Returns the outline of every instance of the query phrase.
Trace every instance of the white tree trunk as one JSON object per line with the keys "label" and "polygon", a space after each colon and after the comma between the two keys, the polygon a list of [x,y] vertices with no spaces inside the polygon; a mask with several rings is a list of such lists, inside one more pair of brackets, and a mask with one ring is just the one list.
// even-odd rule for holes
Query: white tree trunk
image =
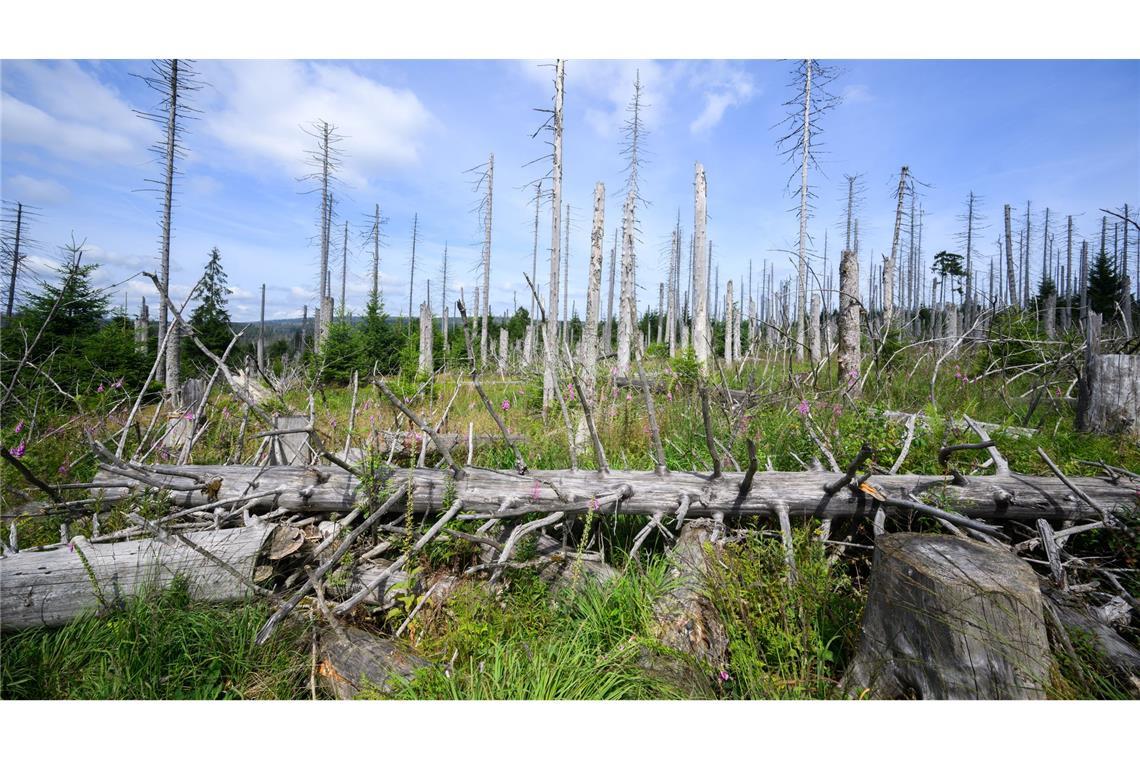
{"label": "white tree trunk", "polygon": [[601,273],[603,253],[602,249],[604,233],[604,206],[605,200],[603,183],[598,182],[595,186],[593,215],[586,308],[582,346],[582,374],[583,391],[586,397],[585,402],[592,404],[595,399],[595,393],[598,353],[598,325],[600,306]]}
{"label": "white tree trunk", "polygon": [[704,168],[698,161],[695,168],[694,254],[693,277],[694,301],[695,301],[692,334],[693,347],[702,373],[707,374],[711,342],[709,331],[708,296],[709,263],[707,241],[707,186]]}
{"label": "white tree trunk", "polygon": [[890,330],[894,309],[894,294],[897,260],[904,202],[907,185],[908,167],[903,166],[900,173],[900,178],[897,193],[897,205],[891,253],[885,264],[883,271],[882,288],[883,330],[884,334]]}
{"label": "white tree trunk", "polygon": [[556,62],[554,109],[553,120],[552,211],[551,228],[552,232],[550,262],[549,295],[546,307],[546,319],[544,341],[549,350],[545,351],[543,409],[547,408],[554,398],[554,385],[556,381],[554,361],[557,355],[558,299],[559,295],[561,212],[562,174],[562,153],[564,61],[560,59]]}
{"label": "white tree trunk", "polygon": [[822,357],[821,340],[821,300],[818,292],[813,292],[811,296],[810,306],[809,341],[809,353],[812,364],[814,365],[819,363]]}
{"label": "white tree trunk", "polygon": [[430,375],[433,370],[433,358],[432,354],[433,334],[432,317],[431,312],[426,302],[423,302],[420,309],[420,336],[418,368],[420,373]]}
{"label": "white tree trunk", "polygon": [[841,386],[849,388],[854,392],[859,386],[860,360],[860,320],[858,255],[853,251],[847,250],[842,253],[840,268],[839,325],[838,380]]}
{"label": "white tree trunk", "polygon": [[617,368],[618,374],[629,375],[631,357],[631,342],[634,338],[633,334],[636,327],[633,323],[633,316],[636,312],[634,288],[634,208],[635,198],[632,192],[627,195],[623,210],[623,219],[620,298],[618,319]]}
{"label": "white tree trunk", "polygon": [[799,221],[796,320],[796,359],[802,361],[804,354],[805,309],[806,303],[807,271],[806,247],[808,212],[808,171],[810,148],[811,81],[813,64],[809,58],[806,62],[806,73],[804,93],[804,110],[802,124],[802,136],[801,179]]}
{"label": "white tree trunk", "polygon": [[493,197],[494,163],[494,153],[489,158],[486,181],[487,185],[485,230],[482,265],[483,275],[483,286],[482,319],[480,336],[480,364],[486,364],[488,347],[489,315],[489,301],[491,254]]}
{"label": "white tree trunk", "polygon": [[733,334],[734,304],[733,282],[730,278],[726,284],[725,319],[725,334],[724,359],[726,366],[734,364],[735,358],[733,352],[734,345]]}
{"label": "white tree trunk", "polygon": [[501,327],[499,335],[498,364],[500,372],[506,372],[508,367],[509,349],[509,337],[507,329]]}

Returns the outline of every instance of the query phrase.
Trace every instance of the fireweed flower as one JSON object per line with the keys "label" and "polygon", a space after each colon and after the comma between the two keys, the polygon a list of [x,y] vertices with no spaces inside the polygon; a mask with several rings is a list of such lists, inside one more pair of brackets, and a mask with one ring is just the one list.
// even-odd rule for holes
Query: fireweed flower
{"label": "fireweed flower", "polygon": [[24,421],[20,420],[13,430],[13,434],[18,434],[23,430],[24,426]]}
{"label": "fireweed flower", "polygon": [[104,391],[104,386],[101,382],[97,387],[96,392],[99,393],[103,393]]}
{"label": "fireweed flower", "polygon": [[797,407],[799,413],[804,416],[808,415],[810,411],[810,406],[806,400],[801,400]]}
{"label": "fireweed flower", "polygon": [[721,670],[718,675],[721,682],[728,682],[731,678],[727,671]]}
{"label": "fireweed flower", "polygon": [[16,458],[21,458],[24,456],[26,449],[26,445],[25,441],[22,441],[14,448],[9,449],[9,453]]}
{"label": "fireweed flower", "polygon": [[501,403],[501,409],[505,412],[510,410],[511,404],[509,400],[504,399]]}

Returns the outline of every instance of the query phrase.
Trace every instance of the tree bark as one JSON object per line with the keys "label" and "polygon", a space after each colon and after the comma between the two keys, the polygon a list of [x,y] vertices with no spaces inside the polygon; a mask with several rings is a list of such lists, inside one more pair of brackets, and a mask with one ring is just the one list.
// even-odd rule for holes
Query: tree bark
{"label": "tree bark", "polygon": [[593,217],[591,235],[591,249],[584,330],[582,342],[582,380],[586,403],[594,404],[598,357],[598,322],[599,318],[602,259],[602,248],[604,233],[604,215],[605,193],[603,183],[599,182],[595,184]]}
{"label": "tree bark", "polygon": [[861,351],[858,256],[853,250],[845,250],[842,254],[840,269],[839,327],[838,376],[839,383],[853,392],[857,392],[860,373]]}
{"label": "tree bark", "polygon": [[876,698],[963,699],[1043,699],[1050,675],[1051,660],[1038,577],[1027,564],[1006,550],[956,536],[900,533],[877,537],[859,650],[844,681],[847,692],[854,695],[866,690]]}
{"label": "tree bark", "polygon": [[[62,626],[86,613],[115,609],[126,598],[146,590],[166,588],[178,575],[187,579],[191,596],[196,600],[217,602],[248,598],[251,590],[219,565],[171,536],[165,541],[156,539],[97,544],[78,536],[70,546],[36,552],[22,552],[0,558],[0,630],[6,632],[39,626]],[[185,537],[226,564],[252,584],[256,566],[277,527],[264,525],[252,527],[186,533]],[[280,530],[291,531],[296,529],[280,526]]]}
{"label": "tree bark", "polygon": [[693,332],[692,337],[694,351],[702,373],[707,375],[711,343],[711,336],[709,332],[708,293],[709,263],[706,233],[707,213],[707,187],[704,168],[698,161],[695,167],[695,199],[693,252],[694,260],[692,271],[693,278],[694,304]]}

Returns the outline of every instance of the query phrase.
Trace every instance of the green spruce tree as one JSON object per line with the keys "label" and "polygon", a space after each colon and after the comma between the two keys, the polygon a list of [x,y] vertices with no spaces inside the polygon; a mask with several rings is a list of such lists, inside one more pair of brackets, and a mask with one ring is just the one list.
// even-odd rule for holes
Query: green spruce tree
{"label": "green spruce tree", "polygon": [[1088,277],[1088,300],[1090,308],[1103,316],[1106,321],[1110,321],[1115,314],[1116,306],[1122,295],[1123,284],[1121,276],[1117,273],[1117,269],[1114,259],[1106,250],[1102,248],[1095,259],[1090,269]]}
{"label": "green spruce tree", "polygon": [[[204,276],[195,295],[201,300],[190,316],[189,323],[198,339],[212,352],[219,356],[223,353],[233,337],[229,314],[226,308],[227,298],[231,291],[226,287],[227,277],[221,265],[219,248],[213,247],[204,271]],[[207,357],[190,341],[186,352],[189,357],[205,363]]]}

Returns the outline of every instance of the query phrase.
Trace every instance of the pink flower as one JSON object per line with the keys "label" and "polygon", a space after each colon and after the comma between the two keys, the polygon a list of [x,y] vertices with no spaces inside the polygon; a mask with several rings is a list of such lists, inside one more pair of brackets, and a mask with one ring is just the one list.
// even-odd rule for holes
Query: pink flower
{"label": "pink flower", "polygon": [[19,434],[24,427],[24,421],[21,419],[13,430],[14,434]]}
{"label": "pink flower", "polygon": [[627,401],[632,399],[632,395],[631,393],[627,391],[626,396],[627,397],[625,397]]}
{"label": "pink flower", "polygon": [[667,400],[671,401],[673,400],[673,396],[671,392],[672,391],[670,391],[666,393]]}
{"label": "pink flower", "polygon": [[223,419],[228,419],[231,417],[231,413],[230,408],[227,406],[222,409],[222,415]]}
{"label": "pink flower", "polygon": [[718,675],[719,680],[722,682],[726,682],[732,679],[731,678],[728,672],[724,670],[721,670]]}
{"label": "pink flower", "polygon": [[194,413],[191,411],[187,411],[183,416],[184,419],[191,420],[194,418]]}
{"label": "pink flower", "polygon": [[95,392],[100,393],[104,392],[104,386],[101,382],[97,388]]}
{"label": "pink flower", "polygon": [[123,383],[123,379],[121,378],[117,380],[112,384],[111,388],[116,389],[121,388]]}
{"label": "pink flower", "polygon": [[801,400],[797,407],[799,413],[804,416],[808,415],[810,411],[810,406],[806,400]]}
{"label": "pink flower", "polygon": [[511,404],[509,400],[504,399],[501,403],[501,409],[505,412],[510,410]]}
{"label": "pink flower", "polygon": [[22,458],[25,453],[26,449],[25,441],[21,441],[16,447],[9,450],[9,452],[13,457],[18,458]]}
{"label": "pink flower", "polygon": [[595,496],[591,501],[589,509],[592,511],[599,511],[601,508]]}
{"label": "pink flower", "polygon": [[60,465],[57,471],[59,475],[67,475],[70,470],[70,465],[68,462],[64,462],[64,463]]}
{"label": "pink flower", "polygon": [[575,398],[574,390],[573,386],[569,386],[568,389],[568,400],[572,402]]}

